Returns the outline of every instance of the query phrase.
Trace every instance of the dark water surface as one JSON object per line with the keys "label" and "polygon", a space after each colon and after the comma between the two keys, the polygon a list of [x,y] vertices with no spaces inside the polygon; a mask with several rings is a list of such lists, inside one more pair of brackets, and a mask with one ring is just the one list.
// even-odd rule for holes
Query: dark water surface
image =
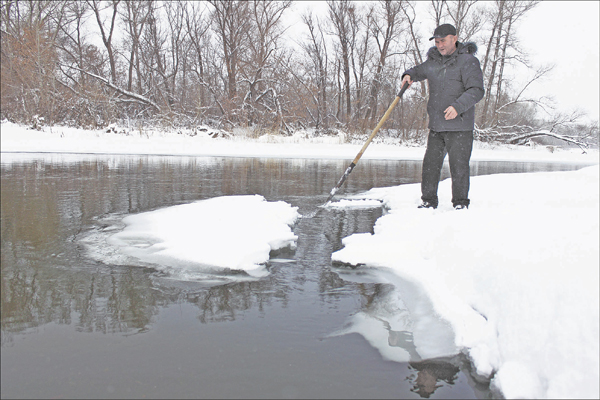
{"label": "dark water surface", "polygon": [[[150,268],[112,263],[111,250],[103,241],[126,215],[224,195],[262,194],[268,201],[285,200],[306,214],[322,203],[345,169],[349,161],[286,159],[38,155],[1,155],[1,398],[486,398],[491,396],[486,386],[473,381],[468,364],[460,355],[424,361],[415,351],[410,331],[388,328],[383,346],[398,347],[407,353],[409,362],[390,361],[360,333],[340,334],[354,315],[377,318],[392,305],[390,294],[405,296],[409,305],[415,296],[409,287],[396,287],[331,265],[331,253],[341,247],[341,239],[353,233],[370,232],[382,209],[355,210],[326,209],[311,219],[302,218],[293,228],[299,238],[296,252],[275,255],[268,267],[270,275],[256,281],[229,276],[221,282],[180,281]],[[420,181],[420,162],[376,161],[362,160],[338,195],[351,194],[376,188]],[[564,164],[473,162],[473,174],[579,169],[581,165]]]}

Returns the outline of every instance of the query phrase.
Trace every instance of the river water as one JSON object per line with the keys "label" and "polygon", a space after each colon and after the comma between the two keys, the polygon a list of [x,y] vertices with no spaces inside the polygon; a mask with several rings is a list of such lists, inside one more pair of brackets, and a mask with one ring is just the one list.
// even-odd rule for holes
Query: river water
{"label": "river water", "polygon": [[[486,384],[471,377],[468,361],[458,353],[425,360],[414,345],[412,327],[415,320],[426,318],[439,343],[452,343],[452,332],[428,307],[427,299],[407,282],[390,283],[375,274],[331,265],[331,253],[341,247],[341,239],[353,233],[372,232],[373,224],[383,211],[379,208],[357,209],[325,209],[313,218],[303,218],[292,228],[299,239],[295,250],[272,255],[266,277],[254,280],[232,274],[211,279],[180,280],[147,266],[120,264],[105,239],[120,228],[120,220],[127,215],[220,196],[260,194],[270,201],[285,200],[305,215],[322,203],[349,163],[341,160],[54,155],[1,155],[1,398],[488,398],[492,396]],[[419,182],[421,169],[419,161],[361,161],[337,196],[359,193],[372,188]],[[472,175],[578,169],[581,165],[536,163],[473,162]],[[406,321],[401,330],[396,327],[399,320]],[[421,309],[419,318],[412,310]]]}

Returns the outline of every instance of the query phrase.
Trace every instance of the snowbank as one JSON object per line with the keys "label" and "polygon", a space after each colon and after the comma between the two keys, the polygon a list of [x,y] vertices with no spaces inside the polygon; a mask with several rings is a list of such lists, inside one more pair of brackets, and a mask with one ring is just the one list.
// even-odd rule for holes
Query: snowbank
{"label": "snowbank", "polygon": [[578,171],[528,174],[508,174],[473,177],[471,193],[472,205],[467,211],[453,211],[450,201],[450,180],[440,183],[440,209],[416,209],[420,194],[419,184],[371,190],[360,197],[383,200],[390,211],[377,221],[373,234],[356,234],[343,239],[344,248],[333,254],[332,259],[339,262],[366,265],[392,271],[400,276],[421,286],[428,294],[436,311],[454,326],[456,345],[467,349],[480,375],[493,376],[492,384],[508,398],[599,398],[599,169],[595,165]]}

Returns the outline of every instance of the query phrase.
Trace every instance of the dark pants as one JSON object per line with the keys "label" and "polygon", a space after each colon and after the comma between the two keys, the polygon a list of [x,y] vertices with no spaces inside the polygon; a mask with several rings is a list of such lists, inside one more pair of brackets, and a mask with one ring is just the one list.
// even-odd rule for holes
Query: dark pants
{"label": "dark pants", "polygon": [[470,202],[468,198],[468,194],[470,181],[470,174],[469,163],[472,151],[473,141],[473,131],[454,131],[440,132],[430,131],[428,138],[427,147],[423,162],[421,187],[422,191],[422,200],[429,202],[436,206],[438,205],[438,198],[437,194],[444,158],[447,153],[449,156],[449,161],[452,183],[452,202],[454,206],[461,205],[468,206]]}

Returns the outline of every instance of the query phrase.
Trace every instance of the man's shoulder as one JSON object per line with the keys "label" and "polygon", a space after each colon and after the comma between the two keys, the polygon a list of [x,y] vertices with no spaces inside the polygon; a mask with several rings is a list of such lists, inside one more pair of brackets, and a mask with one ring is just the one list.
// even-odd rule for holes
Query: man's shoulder
{"label": "man's shoulder", "polygon": [[477,50],[477,46],[474,42],[469,42],[465,44],[461,44],[461,48],[459,50],[457,58],[459,65],[464,66],[476,66],[481,69],[479,60],[476,56]]}
{"label": "man's shoulder", "polygon": [[438,47],[433,46],[432,48],[431,46],[427,53],[427,60],[441,60],[442,56],[437,48]]}
{"label": "man's shoulder", "polygon": [[475,42],[468,42],[466,43],[460,43],[458,47],[458,54],[461,55],[469,55],[474,57],[477,52],[478,48]]}

